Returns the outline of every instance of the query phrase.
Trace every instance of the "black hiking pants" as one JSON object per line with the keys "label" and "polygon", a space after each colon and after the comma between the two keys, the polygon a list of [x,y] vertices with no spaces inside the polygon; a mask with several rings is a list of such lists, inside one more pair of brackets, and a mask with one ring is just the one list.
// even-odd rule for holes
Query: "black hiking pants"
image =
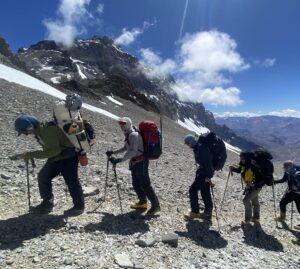
{"label": "black hiking pants", "polygon": [[288,204],[294,201],[295,201],[298,212],[300,213],[300,194],[294,193],[296,192],[289,191],[285,193],[280,202],[280,209],[282,213],[286,213],[286,209],[287,205]]}
{"label": "black hiking pants", "polygon": [[53,199],[52,186],[52,179],[59,175],[61,173],[68,187],[71,196],[73,201],[74,206],[79,207],[84,207],[84,201],[83,192],[78,176],[78,156],[56,161],[51,161],[47,160],[46,164],[43,167],[38,174],[38,183],[40,195],[43,200],[46,201]]}
{"label": "black hiking pants", "polygon": [[189,193],[191,209],[191,211],[195,213],[199,213],[198,192],[199,190],[205,206],[204,213],[211,215],[212,213],[213,207],[212,196],[211,198],[210,184],[206,182],[205,181],[205,176],[200,174],[201,175],[197,174],[195,180],[191,186],[190,185]]}
{"label": "black hiking pants", "polygon": [[154,190],[151,185],[148,168],[149,168],[149,160],[145,159],[144,160],[136,163],[131,166],[130,168],[132,176],[132,184],[140,202],[146,202],[148,197],[152,207],[156,207],[159,206],[159,202]]}

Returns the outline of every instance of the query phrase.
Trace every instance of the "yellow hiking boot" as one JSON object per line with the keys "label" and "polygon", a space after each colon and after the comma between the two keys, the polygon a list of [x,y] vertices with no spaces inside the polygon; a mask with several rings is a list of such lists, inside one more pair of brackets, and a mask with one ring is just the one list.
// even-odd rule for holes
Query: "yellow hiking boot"
{"label": "yellow hiking boot", "polygon": [[250,220],[242,220],[241,223],[241,225],[249,225],[250,224]]}
{"label": "yellow hiking boot", "polygon": [[299,230],[300,232],[300,224],[296,225],[294,227],[295,230]]}
{"label": "yellow hiking boot", "polygon": [[196,213],[191,211],[190,212],[184,215],[184,219],[188,221],[188,220],[192,220],[196,218],[200,218],[200,213]]}
{"label": "yellow hiking boot", "polygon": [[147,202],[147,201],[145,202],[138,202],[130,205],[130,208],[133,209],[141,209],[146,210],[148,205]]}
{"label": "yellow hiking boot", "polygon": [[281,212],[279,217],[277,217],[274,219],[275,221],[284,222],[286,219],[286,213],[283,213]]}
{"label": "yellow hiking boot", "polygon": [[260,219],[258,218],[252,218],[251,221],[252,222],[257,225],[260,225]]}

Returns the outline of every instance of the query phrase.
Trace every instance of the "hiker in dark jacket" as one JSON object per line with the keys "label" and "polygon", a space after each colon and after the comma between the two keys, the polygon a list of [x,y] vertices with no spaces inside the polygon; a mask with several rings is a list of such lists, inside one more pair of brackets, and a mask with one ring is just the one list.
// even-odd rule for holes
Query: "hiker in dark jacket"
{"label": "hiker in dark jacket", "polygon": [[[282,222],[286,220],[286,210],[287,204],[288,204],[294,201],[296,204],[296,208],[297,206],[298,213],[300,213],[300,194],[299,190],[298,190],[294,180],[295,174],[299,168],[297,170],[297,168],[292,161],[288,160],[283,163],[284,174],[281,180],[274,180],[274,184],[282,183],[286,182],[288,183],[288,187],[279,204],[280,206],[280,216],[274,219],[277,221],[282,221]],[[295,226],[294,227],[294,228],[300,230],[300,224]]]}
{"label": "hiker in dark jacket", "polygon": [[245,183],[245,188],[243,201],[245,209],[245,218],[241,223],[242,225],[249,224],[251,220],[256,224],[260,224],[260,213],[259,194],[260,190],[261,192],[261,187],[257,187],[255,184],[255,180],[256,180],[255,176],[257,168],[256,168],[251,160],[252,153],[248,152],[240,152],[240,161],[238,166],[229,166],[230,172],[240,173],[242,178]]}
{"label": "hiker in dark jacket", "polygon": [[78,215],[84,212],[84,200],[82,188],[78,176],[78,158],[74,147],[64,133],[58,126],[51,122],[39,122],[35,117],[27,115],[21,115],[15,119],[15,128],[19,135],[23,134],[28,135],[34,135],[40,145],[41,145],[43,149],[15,155],[10,158],[14,160],[19,159],[24,159],[27,161],[34,158],[41,159],[47,159],[46,163],[38,174],[38,184],[40,195],[43,200],[41,204],[32,209],[34,213],[48,213],[52,211],[54,206],[54,197],[52,191],[52,179],[59,175],[61,173],[68,187],[74,206],[65,212],[66,215]]}
{"label": "hiker in dark jacket", "polygon": [[[151,203],[151,208],[146,212],[145,216],[151,216],[160,211],[160,205],[157,197],[152,186],[150,181],[148,168],[149,166],[149,160],[143,155],[144,149],[142,136],[140,134],[132,125],[131,119],[127,117],[122,117],[118,122],[121,129],[125,137],[125,142],[123,147],[117,150],[113,151],[107,151],[106,153],[109,158],[111,163],[114,164],[128,160],[129,160],[129,169],[131,170],[132,180],[132,184],[135,191],[138,197],[139,201],[129,206],[133,209],[139,209],[146,210],[148,207],[147,198]],[[125,152],[124,156],[121,158],[117,158],[110,156],[113,154],[117,154]]]}
{"label": "hiker in dark jacket", "polygon": [[[190,187],[189,192],[191,211],[187,214],[184,215],[185,220],[191,220],[196,218],[200,218],[206,220],[211,221],[212,215],[213,205],[210,188],[213,187],[211,180],[214,174],[214,172],[212,160],[212,156],[209,150],[205,145],[198,143],[194,135],[190,134],[184,138],[185,144],[192,148],[194,153],[195,161],[199,166],[196,172],[196,176],[194,182]],[[203,213],[199,213],[198,193],[199,189],[204,203],[205,208]]]}

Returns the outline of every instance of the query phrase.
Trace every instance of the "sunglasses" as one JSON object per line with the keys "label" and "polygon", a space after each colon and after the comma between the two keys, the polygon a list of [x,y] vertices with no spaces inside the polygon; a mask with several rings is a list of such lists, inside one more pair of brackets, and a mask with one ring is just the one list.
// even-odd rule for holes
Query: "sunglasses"
{"label": "sunglasses", "polygon": [[120,121],[117,123],[121,126],[125,126],[126,124],[126,122],[122,122]]}

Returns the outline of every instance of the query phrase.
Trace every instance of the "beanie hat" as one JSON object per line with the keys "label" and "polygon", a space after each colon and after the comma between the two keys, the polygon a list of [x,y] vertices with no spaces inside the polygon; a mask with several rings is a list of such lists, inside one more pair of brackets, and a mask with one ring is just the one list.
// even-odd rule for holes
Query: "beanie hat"
{"label": "beanie hat", "polygon": [[36,117],[28,115],[20,115],[22,116],[18,116],[15,121],[15,129],[18,133],[18,136],[22,134],[24,132],[29,129],[36,129],[38,126],[39,122]]}
{"label": "beanie hat", "polygon": [[184,142],[184,143],[192,147],[194,147],[197,143],[197,141],[194,135],[190,134],[189,133],[186,137],[185,135]]}

